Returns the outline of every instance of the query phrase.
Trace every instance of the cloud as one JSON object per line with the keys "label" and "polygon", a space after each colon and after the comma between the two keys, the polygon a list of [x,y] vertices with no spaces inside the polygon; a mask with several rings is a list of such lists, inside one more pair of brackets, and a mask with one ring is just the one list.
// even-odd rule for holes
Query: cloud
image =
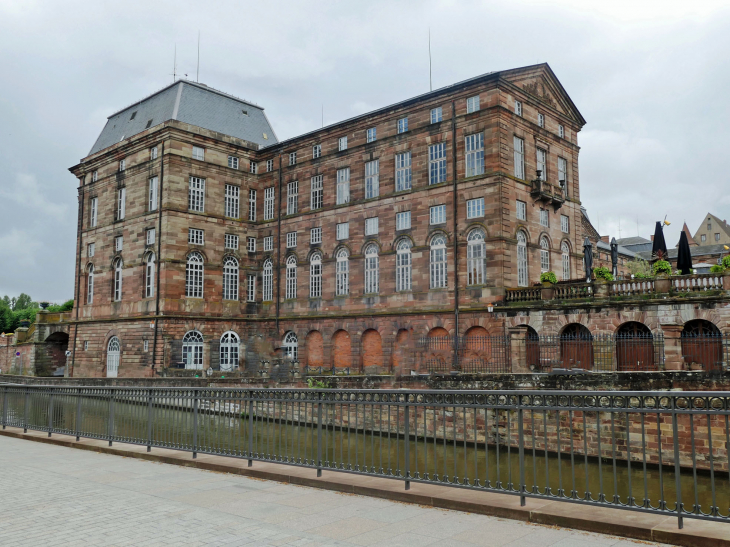
{"label": "cloud", "polygon": [[55,203],[49,200],[44,188],[39,185],[35,176],[31,174],[23,173],[18,173],[15,180],[15,184],[10,187],[0,188],[0,198],[7,200],[24,209],[24,213],[28,215],[27,218],[35,218],[39,215],[49,216],[58,220],[64,219],[68,213],[68,208],[66,204],[60,203]]}

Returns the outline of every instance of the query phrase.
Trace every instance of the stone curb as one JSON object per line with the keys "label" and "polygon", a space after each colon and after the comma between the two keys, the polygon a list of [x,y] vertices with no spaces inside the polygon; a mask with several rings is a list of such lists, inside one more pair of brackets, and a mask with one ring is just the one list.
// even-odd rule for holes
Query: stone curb
{"label": "stone curb", "polygon": [[428,506],[480,514],[546,525],[557,526],[647,541],[653,541],[686,547],[730,547],[730,524],[684,518],[684,529],[678,530],[676,518],[624,510],[581,505],[573,503],[527,498],[526,507],[520,507],[518,496],[412,482],[410,490],[406,491],[402,481],[325,470],[319,479],[314,469],[257,461],[254,467],[247,467],[247,461],[242,459],[202,454],[195,459],[187,452],[156,448],[148,454],[145,446],[124,444],[108,447],[106,441],[82,439],[77,443],[72,436],[60,435],[49,437],[44,432],[23,433],[21,429],[9,428],[0,431],[0,435],[90,451],[249,477]]}

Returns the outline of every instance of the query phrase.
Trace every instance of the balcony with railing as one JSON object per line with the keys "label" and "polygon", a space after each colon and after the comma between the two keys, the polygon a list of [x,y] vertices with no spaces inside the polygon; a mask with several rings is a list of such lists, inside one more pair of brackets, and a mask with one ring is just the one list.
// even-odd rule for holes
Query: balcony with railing
{"label": "balcony with railing", "polygon": [[565,203],[565,191],[562,185],[556,184],[552,184],[542,179],[538,171],[538,176],[535,180],[531,181],[532,186],[531,188],[530,195],[535,199],[551,205],[557,210]]}

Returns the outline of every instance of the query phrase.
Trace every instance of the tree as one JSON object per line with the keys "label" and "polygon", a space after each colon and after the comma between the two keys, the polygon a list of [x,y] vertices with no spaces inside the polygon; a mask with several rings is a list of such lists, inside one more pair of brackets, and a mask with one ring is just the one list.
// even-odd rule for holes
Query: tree
{"label": "tree", "polygon": [[638,257],[634,259],[627,262],[626,264],[629,271],[635,278],[640,279],[653,277],[653,273],[651,265],[646,261]]}
{"label": "tree", "polygon": [[33,302],[31,297],[25,293],[21,293],[18,297],[13,299],[13,311],[24,310],[33,307],[38,307],[36,303]]}

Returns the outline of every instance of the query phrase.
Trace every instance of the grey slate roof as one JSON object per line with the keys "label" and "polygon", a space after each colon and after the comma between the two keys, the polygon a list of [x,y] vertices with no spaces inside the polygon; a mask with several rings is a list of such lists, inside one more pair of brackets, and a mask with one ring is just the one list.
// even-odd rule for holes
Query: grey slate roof
{"label": "grey slate roof", "polygon": [[[691,256],[700,256],[715,255],[719,257],[726,255],[729,251],[724,248],[724,244],[715,244],[717,245],[694,246],[690,246]],[[671,259],[677,259],[678,247],[673,247],[668,249],[668,257]],[[648,251],[644,251],[637,254],[642,258],[646,260],[651,260],[651,249]]]}
{"label": "grey slate roof", "polygon": [[[618,248],[618,252],[620,255],[627,256],[633,258],[637,256],[637,254],[623,246],[619,245]],[[599,240],[597,243],[597,248],[603,251],[610,253],[611,249],[611,246],[603,241]]]}
{"label": "grey slate roof", "polygon": [[638,236],[636,237],[632,237],[617,239],[617,243],[624,246],[629,245],[651,243],[651,240],[647,239],[643,237]]}
{"label": "grey slate roof", "polygon": [[263,108],[201,84],[184,80],[179,80],[169,86],[110,116],[89,154],[93,154],[145,130],[170,120],[176,120],[210,130],[255,143],[263,147],[278,142],[275,134],[264,112]]}

